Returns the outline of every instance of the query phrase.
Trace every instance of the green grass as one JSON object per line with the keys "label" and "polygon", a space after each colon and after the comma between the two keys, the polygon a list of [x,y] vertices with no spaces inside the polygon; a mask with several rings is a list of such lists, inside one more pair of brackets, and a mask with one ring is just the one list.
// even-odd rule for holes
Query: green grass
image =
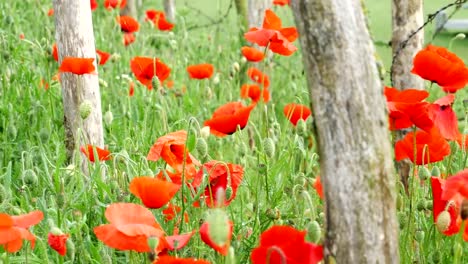
{"label": "green grass", "polygon": [[[110,203],[123,202],[142,203],[127,190],[130,180],[136,176],[153,175],[164,167],[164,162],[146,162],[146,155],[157,138],[173,131],[184,129],[200,138],[199,130],[205,120],[209,118],[215,109],[226,102],[239,100],[240,85],[246,82],[245,70],[248,66],[241,58],[239,49],[242,44],[233,6],[226,19],[219,20],[229,7],[229,1],[198,0],[194,1],[179,1],[177,25],[173,33],[159,32],[143,21],[143,9],[138,19],[142,24],[135,43],[126,48],[122,43],[122,35],[115,21],[116,11],[107,11],[100,8],[92,14],[97,48],[114,54],[114,59],[98,69],[101,86],[103,112],[112,111],[114,120],[105,126],[105,143],[115,158],[105,163],[93,165],[89,177],[66,163],[60,85],[51,79],[57,70],[57,64],[49,54],[54,40],[54,18],[46,15],[51,5],[50,1],[0,1],[0,125],[0,211],[13,215],[39,210],[44,211],[45,219],[31,230],[38,238],[34,251],[25,245],[19,253],[8,255],[0,249],[0,262],[27,263],[145,263],[146,255],[112,250],[96,239],[92,228],[108,222],[104,216],[105,209]],[[271,78],[272,102],[258,107],[253,111],[246,129],[226,138],[208,137],[208,154],[205,158],[195,149],[191,152],[202,161],[217,160],[239,164],[245,168],[244,179],[236,198],[226,210],[235,224],[232,243],[238,263],[247,263],[252,249],[257,246],[260,233],[273,224],[289,224],[301,230],[307,229],[312,220],[324,225],[323,204],[311,184],[320,171],[315,146],[309,146],[310,134],[299,134],[284,116],[282,110],[285,104],[292,102],[309,104],[300,51],[289,57],[273,56],[264,68]],[[401,252],[402,262],[441,263],[451,262],[457,238],[443,236],[435,229],[429,204],[431,199],[430,182],[413,180],[412,211],[407,196],[400,192]],[[149,91],[135,80],[135,96],[128,97],[129,84],[123,73],[135,79],[130,70],[130,59],[136,56],[156,56],[172,68],[171,77],[175,83],[174,88],[162,94],[154,90]],[[368,1],[373,36],[377,41],[390,40],[390,10],[384,1]],[[71,235],[75,255],[61,258],[47,246],[47,234],[54,225]],[[201,241],[196,234],[187,247],[178,252],[179,256],[204,258],[215,263],[222,263],[223,259]],[[190,80],[185,69],[187,65],[204,62],[214,63],[219,80],[198,81]],[[207,207],[195,208],[188,206],[187,211],[191,220],[182,226],[182,231],[197,230],[207,211]],[[269,158],[262,147],[266,133],[275,143],[276,153]],[[451,171],[455,172],[464,168],[463,154],[460,150],[453,158]],[[174,221],[165,223],[159,210],[152,210],[169,235],[178,224]],[[467,61],[466,39],[453,44],[454,51]],[[275,8],[286,25],[292,25],[292,15],[289,8]],[[433,0],[426,4],[426,12],[433,12],[445,2]],[[379,53],[389,69],[389,48],[379,47]],[[145,1],[145,9],[154,8],[161,9],[160,1]],[[446,44],[452,36],[439,36],[434,44]],[[105,169],[109,178],[105,183],[100,177],[100,169]],[[38,85],[42,79],[50,83],[50,89],[46,90]],[[185,30],[210,23],[211,18],[220,24]],[[458,114],[463,114],[461,99],[457,99]],[[241,72],[232,71],[234,62],[241,65]],[[438,165],[446,173],[448,159]],[[178,194],[172,203],[181,204],[182,198]],[[25,34],[25,40],[19,40],[19,33]],[[467,261],[465,248],[462,263]],[[425,234],[423,240],[419,240],[421,232]],[[311,128],[310,118],[307,125]]]}

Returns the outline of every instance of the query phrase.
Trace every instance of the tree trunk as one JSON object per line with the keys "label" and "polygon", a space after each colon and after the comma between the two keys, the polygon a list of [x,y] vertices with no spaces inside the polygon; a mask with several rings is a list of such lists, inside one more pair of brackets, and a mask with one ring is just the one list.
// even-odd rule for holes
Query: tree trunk
{"label": "tree trunk", "polygon": [[[391,67],[392,85],[396,88],[401,90],[409,88],[424,89],[424,80],[411,72],[414,57],[417,52],[422,49],[424,40],[424,29],[416,34],[410,39],[408,39],[410,35],[418,29],[424,23],[423,12],[423,4],[422,0],[392,0],[392,53],[395,58]],[[408,180],[410,174],[411,162],[407,160],[403,160],[396,163],[399,175],[407,193],[409,193]],[[404,137],[407,131],[398,131],[396,141]]]}
{"label": "tree trunk", "polygon": [[265,10],[271,7],[272,0],[248,0],[248,19],[249,27],[260,27],[262,26]]}
{"label": "tree trunk", "polygon": [[395,201],[395,183],[392,159],[392,149],[389,141],[388,120],[383,92],[383,86],[378,77],[374,55],[374,48],[367,30],[360,0],[297,0],[291,2],[300,35],[303,57],[315,119],[321,166],[321,177],[325,193],[326,217],[326,238],[324,248],[326,263],[399,263],[398,240]]}
{"label": "tree trunk", "polygon": [[[409,88],[424,89],[424,81],[419,76],[410,73],[413,65],[413,59],[416,53],[423,48],[424,34],[424,30],[422,30],[416,34],[408,41],[410,35],[418,29],[424,23],[423,12],[423,4],[422,0],[392,0],[392,52],[394,57],[398,51],[398,55],[395,59],[392,66],[392,74],[393,86],[398,89],[405,89]],[[404,41],[407,41],[405,48],[401,46]]]}
{"label": "tree trunk", "polygon": [[166,16],[170,22],[175,22],[176,10],[175,4],[175,0],[164,0],[164,8]]}
{"label": "tree trunk", "polygon": [[127,0],[126,6],[122,9],[120,13],[121,15],[130,16],[134,18],[136,18],[138,17],[137,10],[137,6],[136,0]]}
{"label": "tree trunk", "polygon": [[[69,73],[62,73],[60,77],[62,92],[64,111],[65,142],[68,156],[70,159],[82,144],[91,144],[102,148],[104,144],[100,95],[98,79],[98,74],[93,74],[77,75]],[[62,0],[54,0],[55,19],[56,31],[56,37],[59,59],[59,64],[66,57],[96,58],[93,29],[90,5],[90,1]],[[85,100],[91,103],[92,110],[89,116],[83,120],[80,115],[79,107]],[[86,161],[84,161],[82,168],[86,173]]]}

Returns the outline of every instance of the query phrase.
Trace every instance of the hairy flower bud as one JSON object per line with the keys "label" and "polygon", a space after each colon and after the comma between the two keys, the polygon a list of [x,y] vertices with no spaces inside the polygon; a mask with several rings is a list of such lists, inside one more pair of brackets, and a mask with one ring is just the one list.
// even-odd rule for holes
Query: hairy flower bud
{"label": "hairy flower bud", "polygon": [[271,158],[274,157],[275,153],[275,145],[272,139],[268,137],[263,140],[263,148],[266,155],[266,156]]}
{"label": "hairy flower bud", "polygon": [[92,110],[92,104],[89,100],[85,100],[80,104],[79,109],[80,116],[83,120],[85,119],[91,114]]}
{"label": "hairy flower bud", "polygon": [[451,219],[450,215],[448,211],[442,211],[438,216],[436,222],[436,226],[439,231],[443,233],[444,232],[447,230],[450,225],[451,221]]}

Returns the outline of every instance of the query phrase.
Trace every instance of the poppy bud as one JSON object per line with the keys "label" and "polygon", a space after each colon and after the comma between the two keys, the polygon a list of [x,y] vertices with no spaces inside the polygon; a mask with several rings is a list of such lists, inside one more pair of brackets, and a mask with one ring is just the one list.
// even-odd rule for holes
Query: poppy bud
{"label": "poppy bud", "polygon": [[307,125],[305,120],[301,119],[299,119],[296,125],[296,131],[298,135],[302,136],[306,136],[308,131],[307,130]]}
{"label": "poppy bud", "polygon": [[431,171],[431,175],[435,177],[440,177],[441,173],[439,168],[438,166],[434,166]]}
{"label": "poppy bud", "polygon": [[60,193],[56,195],[56,200],[58,209],[59,208],[63,208],[65,196],[64,197],[64,193]]}
{"label": "poppy bud", "polygon": [[418,175],[420,179],[424,181],[428,179],[431,175],[431,174],[428,169],[429,168],[427,168],[423,166],[422,168],[421,166],[418,172]]}
{"label": "poppy bud", "polygon": [[32,185],[36,185],[38,182],[38,178],[36,174],[33,170],[25,170],[24,172],[23,170],[22,176],[23,184]]}
{"label": "poppy bud", "polygon": [[321,228],[318,222],[317,221],[313,221],[309,223],[307,227],[307,233],[310,241],[315,244],[316,243],[318,243],[321,237]]}
{"label": "poppy bud", "polygon": [[270,208],[266,210],[266,215],[269,219],[273,220],[277,220],[280,219],[281,215],[280,216],[280,212],[276,207],[274,208]]}
{"label": "poppy bud", "polygon": [[12,140],[16,139],[17,135],[17,129],[15,125],[11,124],[7,127],[7,132],[8,138],[12,139]]}
{"label": "poppy bud", "polygon": [[440,251],[436,250],[433,250],[432,253],[432,259],[433,263],[441,263],[441,256]]}
{"label": "poppy bud", "polygon": [[260,175],[266,175],[267,170],[267,166],[264,164],[258,164],[258,170]]}
{"label": "poppy bud", "polygon": [[[55,236],[62,235],[64,234],[62,230],[55,226],[53,226],[50,231],[50,234],[55,235]],[[50,223],[49,224],[50,226]]]}
{"label": "poppy bud", "polygon": [[[456,243],[454,246],[454,255],[457,256],[462,256],[463,251],[463,247],[464,246],[460,245],[460,243]],[[456,261],[455,263],[457,263]]]}
{"label": "poppy bud", "polygon": [[159,77],[158,79],[157,75],[154,75],[151,81],[152,87],[157,90],[159,90],[163,87],[161,87]]}
{"label": "poppy bud", "polygon": [[99,78],[98,81],[100,86],[107,88],[108,87],[108,83],[103,79]]}
{"label": "poppy bud", "polygon": [[236,263],[235,251],[233,247],[231,246],[229,249],[228,255],[226,259],[226,264],[236,264],[237,262]]}
{"label": "poppy bud", "polygon": [[399,225],[400,229],[403,229],[406,223],[407,219],[407,217],[405,213],[401,211],[397,213],[397,216],[399,221]]}
{"label": "poppy bud", "polygon": [[427,208],[426,207],[425,205],[426,205],[424,200],[420,200],[417,202],[417,206],[416,206],[418,211],[423,211]]}
{"label": "poppy bud", "polygon": [[105,124],[109,126],[109,124],[110,126],[113,120],[113,114],[109,109],[104,115],[104,120]]}
{"label": "poppy bud", "polygon": [[208,234],[212,241],[218,245],[224,245],[228,243],[229,238],[230,228],[228,222],[229,220],[227,215],[224,210],[220,209],[214,209],[209,211],[207,218],[206,216],[206,221],[209,227]]}
{"label": "poppy bud", "polygon": [[271,158],[274,157],[275,153],[275,146],[273,140],[270,138],[265,138],[263,142],[263,148],[266,155],[266,156]]}
{"label": "poppy bud", "polygon": [[460,211],[460,213],[462,220],[466,220],[468,217],[468,200],[466,199],[464,199],[461,204]]}
{"label": "poppy bud", "polygon": [[[76,249],[75,251],[75,246],[72,240],[68,239],[66,242],[66,246],[67,250],[66,251],[68,260],[69,259],[73,261],[75,256]],[[106,263],[111,263],[110,261],[108,262],[103,262]]]}
{"label": "poppy bud", "polygon": [[110,60],[114,62],[119,60],[121,59],[121,55],[117,53],[115,53],[111,55]]}
{"label": "poppy bud", "polygon": [[89,100],[85,100],[80,104],[79,109],[80,116],[83,120],[85,119],[91,114],[92,110],[92,105],[90,101]]}
{"label": "poppy bud", "polygon": [[43,127],[44,128],[41,128],[39,133],[39,137],[42,143],[46,143],[49,139],[49,133],[48,129],[47,129]]}
{"label": "poppy bud", "polygon": [[438,216],[436,222],[436,226],[438,230],[442,233],[446,231],[448,228],[451,222],[451,219],[450,215],[448,211],[442,211]]}
{"label": "poppy bud", "polygon": [[466,38],[466,35],[464,33],[460,33],[458,34],[453,38],[456,39],[462,40]]}
{"label": "poppy bud", "polygon": [[210,133],[210,127],[208,126],[204,126],[204,127],[200,129],[200,135],[202,138],[207,139],[209,137]]}
{"label": "poppy bud", "polygon": [[422,242],[424,239],[425,235],[424,231],[421,230],[417,230],[415,233],[415,237],[414,237],[417,242]]}
{"label": "poppy bud", "polygon": [[200,156],[203,158],[207,156],[208,148],[208,146],[206,140],[203,138],[199,138],[196,144],[196,148]]}
{"label": "poppy bud", "polygon": [[156,237],[149,237],[147,240],[148,245],[152,253],[153,252],[154,252],[157,247],[158,247],[159,243],[159,239]]}
{"label": "poppy bud", "polygon": [[215,84],[215,85],[219,83],[220,81],[219,74],[216,74],[213,79],[213,84]]}
{"label": "poppy bud", "polygon": [[75,171],[75,165],[73,164],[68,165],[65,169],[64,167],[65,174],[68,176],[71,176]]}
{"label": "poppy bud", "polygon": [[402,209],[404,205],[404,199],[401,194],[398,194],[396,202],[396,206],[398,210]]}
{"label": "poppy bud", "polygon": [[234,72],[238,72],[240,70],[240,66],[238,62],[234,62],[232,65],[232,68]]}
{"label": "poppy bud", "polygon": [[433,206],[433,201],[431,200],[426,200],[425,202],[425,206],[426,210],[432,210]]}
{"label": "poppy bud", "polygon": [[225,194],[226,200],[230,200],[233,194],[233,190],[231,186],[228,186],[225,191]]}

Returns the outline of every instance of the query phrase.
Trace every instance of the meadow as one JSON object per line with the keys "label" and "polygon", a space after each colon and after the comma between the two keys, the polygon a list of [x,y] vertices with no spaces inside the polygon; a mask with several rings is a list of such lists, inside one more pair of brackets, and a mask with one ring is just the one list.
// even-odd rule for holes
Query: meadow
{"label": "meadow", "polygon": [[[129,189],[131,180],[142,176],[154,176],[168,168],[164,160],[151,161],[146,158],[157,139],[179,130],[187,131],[186,148],[202,164],[212,161],[241,165],[244,175],[233,200],[220,211],[234,224],[227,257],[220,254],[204,243],[197,232],[208,215],[217,211],[201,201],[198,207],[192,205],[197,199],[187,194],[194,190],[185,185],[169,202],[183,209],[170,220],[163,211],[167,206],[150,210],[167,235],[195,232],[186,247],[169,253],[180,257],[204,259],[212,263],[249,263],[251,251],[259,245],[261,233],[275,225],[288,225],[306,232],[307,241],[322,245],[325,220],[322,200],[317,191],[317,178],[320,174],[319,158],[312,128],[312,117],[295,126],[284,113],[284,107],[291,103],[309,105],[309,97],[298,41],[294,43],[299,50],[290,56],[271,55],[260,63],[246,62],[239,49],[248,44],[244,38],[231,1],[193,0],[178,1],[175,27],[170,31],[160,31],[149,21],[145,21],[145,10],[151,9],[163,10],[161,1],[145,1],[137,19],[140,25],[135,42],[127,46],[123,45],[120,25],[116,21],[118,9],[105,10],[99,0],[99,6],[93,13],[95,48],[111,53],[109,60],[98,68],[104,126],[105,148],[111,152],[111,160],[90,163],[89,176],[82,173],[78,165],[86,156],[80,153],[72,164],[68,164],[64,142],[63,111],[60,83],[54,77],[59,66],[52,56],[52,48],[55,42],[54,17],[47,15],[53,3],[41,0],[0,1],[0,131],[0,213],[18,215],[40,210],[44,216],[42,221],[30,229],[37,239],[33,250],[27,241],[17,253],[9,253],[0,245],[0,263],[149,263],[148,254],[112,249],[95,236],[95,228],[109,222],[105,215],[106,208],[113,203],[143,204]],[[397,207],[400,226],[400,263],[467,263],[468,250],[461,234],[445,235],[437,230],[433,217],[433,196],[430,176],[448,177],[467,167],[467,150],[451,140],[451,154],[439,162],[417,167],[410,179],[410,196],[399,183]],[[217,108],[228,102],[242,101],[247,106],[251,99],[240,97],[240,86],[251,81],[246,71],[253,65],[269,75],[271,100],[267,103],[260,100],[251,113],[246,128],[223,138],[207,134],[201,129]],[[171,68],[169,81],[150,90],[137,80],[130,66],[130,61],[137,56],[158,57]],[[375,42],[388,42],[391,37],[391,15],[389,1],[366,0],[371,31]],[[457,92],[453,108],[458,117],[460,131],[466,134],[468,109],[466,105],[467,93],[466,89]],[[215,71],[210,79],[198,80],[188,77],[186,66],[201,63],[213,64]],[[59,255],[48,245],[48,234],[52,231],[69,235],[66,256]],[[284,26],[293,26],[293,17],[289,6],[272,8],[282,18]],[[468,62],[467,39],[454,41],[452,51]],[[376,50],[386,69],[390,69],[390,48],[379,44]],[[425,2],[425,13],[431,13],[447,3],[442,0],[432,0]],[[432,43],[446,47],[454,35],[441,34]],[[436,85],[430,87],[432,101],[445,95]],[[455,17],[468,19],[468,10],[461,10]],[[431,38],[430,25],[425,36]],[[108,177],[101,178],[102,170]]]}

